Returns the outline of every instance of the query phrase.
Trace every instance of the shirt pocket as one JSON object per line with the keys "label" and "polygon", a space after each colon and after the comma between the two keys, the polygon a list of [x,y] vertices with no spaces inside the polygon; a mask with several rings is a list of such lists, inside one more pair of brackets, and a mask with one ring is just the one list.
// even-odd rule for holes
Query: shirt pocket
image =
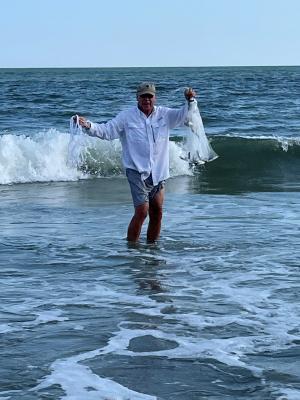
{"label": "shirt pocket", "polygon": [[145,141],[146,138],[147,140],[146,130],[144,125],[136,123],[128,123],[127,126],[127,137],[131,142],[140,141]]}
{"label": "shirt pocket", "polygon": [[169,136],[169,133],[168,128],[166,123],[156,124],[158,123],[153,123],[151,126],[152,128],[154,140],[159,142],[162,141],[168,140]]}

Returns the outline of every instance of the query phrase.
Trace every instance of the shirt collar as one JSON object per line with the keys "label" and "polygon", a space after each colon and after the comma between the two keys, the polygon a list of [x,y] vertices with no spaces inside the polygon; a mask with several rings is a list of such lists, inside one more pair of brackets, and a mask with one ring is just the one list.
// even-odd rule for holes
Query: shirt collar
{"label": "shirt collar", "polygon": [[154,106],[153,109],[152,113],[147,117],[138,107],[137,105],[136,108],[136,109],[140,116],[141,116],[146,119],[149,118],[150,118],[154,115],[155,115],[157,108],[157,106]]}

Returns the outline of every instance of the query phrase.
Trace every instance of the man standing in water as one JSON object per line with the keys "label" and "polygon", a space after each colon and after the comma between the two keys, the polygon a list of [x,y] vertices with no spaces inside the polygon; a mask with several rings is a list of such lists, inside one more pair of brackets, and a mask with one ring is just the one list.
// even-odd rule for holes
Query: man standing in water
{"label": "man standing in water", "polygon": [[[122,147],[122,159],[131,191],[135,212],[128,227],[127,240],[133,242],[138,241],[143,223],[149,214],[149,223],[147,233],[147,242],[155,242],[158,238],[161,230],[162,210],[164,198],[164,189],[165,181],[169,176],[169,129],[184,125],[188,110],[188,104],[178,109],[173,109],[155,105],[156,99],[156,89],[153,83],[145,82],[138,86],[136,94],[137,98],[137,106],[121,112],[114,118],[106,123],[98,124],[87,120],[83,117],[79,117],[79,122],[88,135],[107,140],[120,139]],[[185,90],[184,94],[187,101],[192,102],[196,93],[190,88]]]}

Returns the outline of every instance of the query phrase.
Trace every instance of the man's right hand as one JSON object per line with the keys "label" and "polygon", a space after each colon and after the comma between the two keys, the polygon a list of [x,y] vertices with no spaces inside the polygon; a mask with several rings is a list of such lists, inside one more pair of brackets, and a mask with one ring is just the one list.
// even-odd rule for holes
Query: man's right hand
{"label": "man's right hand", "polygon": [[82,126],[84,128],[89,129],[91,128],[91,124],[90,122],[86,120],[87,119],[81,116],[79,116],[78,119],[78,121],[81,127]]}

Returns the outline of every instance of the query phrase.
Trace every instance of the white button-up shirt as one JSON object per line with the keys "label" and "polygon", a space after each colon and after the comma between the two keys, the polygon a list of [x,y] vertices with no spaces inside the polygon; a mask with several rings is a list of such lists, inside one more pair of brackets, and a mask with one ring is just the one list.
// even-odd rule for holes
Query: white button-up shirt
{"label": "white button-up shirt", "polygon": [[154,186],[169,177],[169,130],[178,126],[182,126],[186,119],[188,111],[188,104],[177,110],[160,106],[155,107],[152,113],[148,117],[136,106],[124,111],[120,112],[117,116],[106,123],[91,123],[91,127],[87,131],[88,135],[107,140],[120,139],[122,146],[122,159],[125,170],[128,168],[136,170],[141,173],[144,180],[151,174]]}

